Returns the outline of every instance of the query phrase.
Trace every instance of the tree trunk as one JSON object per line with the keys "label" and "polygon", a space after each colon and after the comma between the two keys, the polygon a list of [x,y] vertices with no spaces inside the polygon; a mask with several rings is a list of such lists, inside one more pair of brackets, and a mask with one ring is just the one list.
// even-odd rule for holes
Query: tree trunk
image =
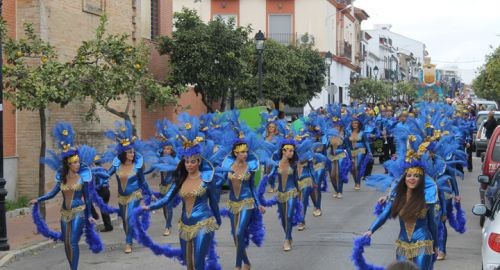
{"label": "tree trunk", "polygon": [[[104,107],[106,111],[110,112],[110,113],[119,117],[123,119],[132,123],[133,133],[134,136],[137,136],[137,130],[135,126],[132,122],[130,117],[128,113],[119,111],[106,105],[105,107]],[[128,104],[127,107],[128,109]]]}
{"label": "tree trunk", "polygon": [[[41,160],[45,158],[46,146],[46,123],[45,108],[39,110],[40,130],[41,140],[39,160]],[[39,197],[44,195],[45,193],[45,166],[43,163],[39,162],[39,176],[38,195]],[[46,218],[46,212],[45,203],[40,204],[40,210],[42,217]]]}
{"label": "tree trunk", "polygon": [[310,102],[309,100],[308,103],[308,104],[311,110],[311,111],[315,111],[315,110],[311,103]]}
{"label": "tree trunk", "polygon": [[274,105],[276,110],[279,111],[279,100],[273,100]]}
{"label": "tree trunk", "polygon": [[220,112],[224,112],[226,107],[227,99],[227,91],[223,93],[221,100],[221,102],[219,110]]}
{"label": "tree trunk", "polygon": [[234,110],[235,108],[235,89],[231,89],[231,95],[230,106],[231,110]]}
{"label": "tree trunk", "polygon": [[201,94],[203,104],[205,105],[207,109],[207,113],[213,113],[214,111],[212,107],[208,102],[206,98],[206,94],[205,96],[204,91],[203,91],[199,94]]}

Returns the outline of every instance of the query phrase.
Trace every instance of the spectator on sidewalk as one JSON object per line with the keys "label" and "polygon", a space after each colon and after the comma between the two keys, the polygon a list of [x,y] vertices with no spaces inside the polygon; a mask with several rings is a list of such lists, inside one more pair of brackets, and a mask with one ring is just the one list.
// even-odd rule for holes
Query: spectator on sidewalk
{"label": "spectator on sidewalk", "polygon": [[494,116],[494,112],[493,110],[488,113],[488,117],[484,125],[485,130],[486,130],[485,134],[487,139],[489,140],[493,133],[493,132],[498,125],[498,124]]}

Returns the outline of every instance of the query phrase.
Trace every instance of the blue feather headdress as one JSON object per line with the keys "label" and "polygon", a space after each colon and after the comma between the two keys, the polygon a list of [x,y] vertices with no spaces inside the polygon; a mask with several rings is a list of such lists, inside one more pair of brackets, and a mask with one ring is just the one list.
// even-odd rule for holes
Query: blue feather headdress
{"label": "blue feather headdress", "polygon": [[173,146],[175,141],[174,139],[176,135],[176,126],[167,119],[165,118],[161,120],[157,120],[155,124],[156,128],[156,136],[160,147],[169,146]]}
{"label": "blue feather headdress", "polygon": [[178,151],[179,157],[201,156],[203,149],[203,143],[205,140],[204,134],[200,132],[200,123],[198,117],[191,116],[186,113],[181,113],[178,117],[179,124],[176,137],[179,147]]}
{"label": "blue feather headdress", "polygon": [[58,122],[54,127],[52,132],[53,138],[56,144],[61,151],[61,158],[63,159],[69,157],[78,155],[78,149],[74,145],[75,133],[71,124],[64,122]]}
{"label": "blue feather headdress", "polygon": [[115,149],[116,155],[117,155],[130,149],[135,148],[135,142],[136,144],[137,137],[133,135],[133,129],[132,125],[130,121],[116,121],[114,124],[116,129],[112,130],[105,131],[105,136],[110,139],[116,141]]}

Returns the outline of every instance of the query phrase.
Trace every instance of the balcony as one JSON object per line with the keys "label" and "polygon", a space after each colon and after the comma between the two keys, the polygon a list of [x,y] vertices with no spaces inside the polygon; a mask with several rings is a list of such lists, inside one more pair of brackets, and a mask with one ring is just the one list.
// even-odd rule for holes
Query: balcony
{"label": "balcony", "polygon": [[340,51],[341,51],[341,56],[346,58],[350,60],[352,60],[352,44],[344,40],[343,47]]}
{"label": "balcony", "polygon": [[275,41],[281,44],[286,46],[289,45],[294,45],[296,41],[296,36],[298,36],[294,33],[268,33],[268,39],[274,40]]}

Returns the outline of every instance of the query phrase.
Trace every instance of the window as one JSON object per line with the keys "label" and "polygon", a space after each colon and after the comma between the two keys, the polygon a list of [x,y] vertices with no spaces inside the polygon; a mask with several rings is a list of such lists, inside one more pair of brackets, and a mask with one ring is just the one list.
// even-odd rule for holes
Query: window
{"label": "window", "polygon": [[292,15],[285,15],[279,14],[281,15],[269,15],[269,38],[274,40],[279,43],[284,45],[288,45],[293,42],[292,23]]}
{"label": "window", "polygon": [[153,40],[157,38],[160,34],[159,28],[160,24],[159,17],[159,1],[161,0],[151,0],[151,39]]}
{"label": "window", "polygon": [[231,19],[234,20],[234,24],[237,25],[237,15],[233,14],[214,14],[212,19],[215,20],[217,18],[219,18],[226,23],[230,23],[229,22]]}

